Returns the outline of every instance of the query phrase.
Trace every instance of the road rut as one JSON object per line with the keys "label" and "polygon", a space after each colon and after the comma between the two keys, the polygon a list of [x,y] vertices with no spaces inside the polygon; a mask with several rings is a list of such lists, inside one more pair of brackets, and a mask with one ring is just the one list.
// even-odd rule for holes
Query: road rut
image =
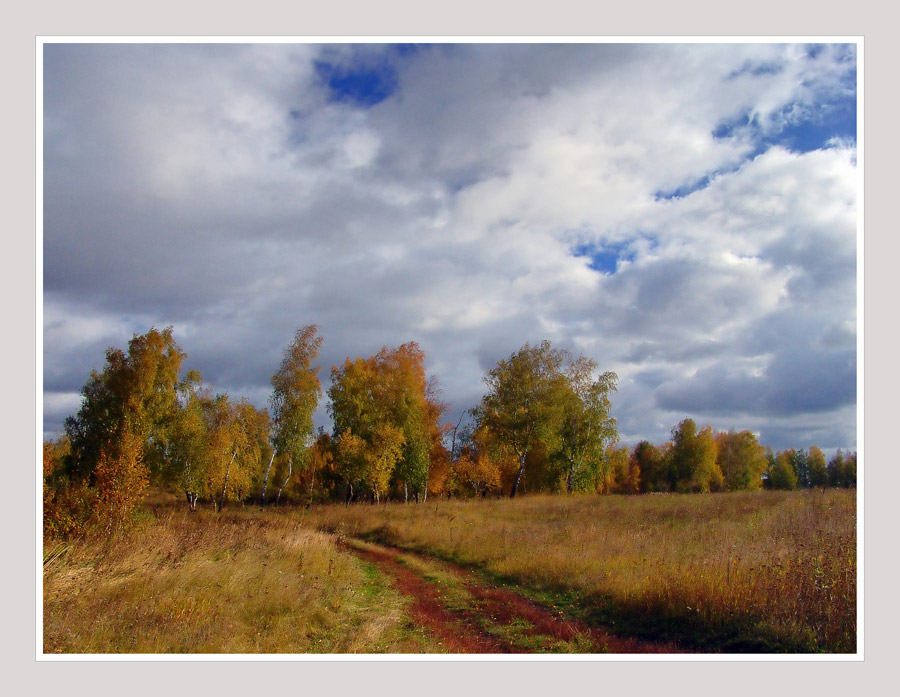
{"label": "road rut", "polygon": [[672,643],[659,643],[615,635],[601,627],[592,627],[580,621],[565,617],[562,611],[540,604],[509,588],[491,584],[475,571],[425,555],[356,539],[344,538],[341,543],[345,549],[375,566],[390,578],[399,591],[410,598],[408,613],[414,623],[432,633],[444,650],[451,653],[498,654],[525,653],[587,653],[640,654],[681,653],[680,649]]}

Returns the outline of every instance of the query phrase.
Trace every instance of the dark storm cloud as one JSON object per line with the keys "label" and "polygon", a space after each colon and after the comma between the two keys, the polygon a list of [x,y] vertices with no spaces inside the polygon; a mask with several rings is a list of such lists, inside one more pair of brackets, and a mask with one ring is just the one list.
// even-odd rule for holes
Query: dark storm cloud
{"label": "dark storm cloud", "polygon": [[856,366],[855,353],[847,352],[824,353],[807,346],[807,352],[777,357],[761,374],[748,374],[727,365],[719,364],[700,370],[691,377],[662,385],[656,392],[657,404],[662,408],[674,412],[757,416],[783,416],[801,413],[810,414],[831,411],[856,402]]}

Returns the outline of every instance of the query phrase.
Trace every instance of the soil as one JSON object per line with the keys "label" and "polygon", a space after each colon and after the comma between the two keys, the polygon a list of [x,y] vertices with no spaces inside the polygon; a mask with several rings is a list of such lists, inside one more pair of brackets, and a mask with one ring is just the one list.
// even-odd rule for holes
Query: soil
{"label": "soil", "polygon": [[[356,540],[344,540],[343,547],[374,565],[391,579],[396,588],[410,599],[408,614],[415,624],[428,630],[444,650],[451,653],[493,654],[562,652],[571,653],[654,654],[679,653],[684,652],[672,643],[657,643],[616,635],[602,627],[592,627],[563,615],[560,610],[542,605],[507,587],[497,587],[483,580],[477,572],[424,555]],[[443,586],[423,571],[423,567],[438,572],[445,581]],[[460,597],[469,599],[460,606]],[[456,602],[447,602],[452,595]]]}

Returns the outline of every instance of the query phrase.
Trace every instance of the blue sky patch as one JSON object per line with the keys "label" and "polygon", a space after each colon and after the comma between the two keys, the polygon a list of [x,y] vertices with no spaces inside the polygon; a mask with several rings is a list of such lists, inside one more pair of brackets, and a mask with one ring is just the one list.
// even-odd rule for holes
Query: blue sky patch
{"label": "blue sky patch", "polygon": [[330,101],[348,102],[365,107],[374,106],[389,97],[397,89],[397,77],[395,67],[385,60],[361,60],[353,60],[348,64],[331,63],[325,60],[316,61],[314,65],[318,77],[330,89]]}
{"label": "blue sky patch", "polygon": [[753,126],[752,116],[748,113],[744,113],[734,118],[719,124],[712,132],[712,136],[717,139],[726,139],[735,136],[737,131],[742,128],[749,128]]}
{"label": "blue sky patch", "polygon": [[573,254],[577,257],[583,257],[590,260],[588,264],[589,268],[605,274],[612,274],[616,272],[620,261],[633,261],[635,257],[634,252],[629,250],[629,243],[599,245],[592,243],[579,243],[572,248]]}
{"label": "blue sky patch", "polygon": [[[832,139],[855,142],[857,138],[857,91],[856,50],[854,45],[835,45],[833,49],[838,60],[848,65],[848,69],[840,76],[837,87],[804,82],[803,87],[808,94],[803,100],[786,104],[764,127],[750,111],[716,125],[712,133],[714,138],[721,139],[741,137],[754,144],[752,157],[769,148],[776,145],[795,152],[803,153],[828,147]],[[778,72],[778,65],[763,63],[756,64],[748,63],[729,77],[748,74],[755,76]],[[805,60],[817,61],[826,47],[821,44],[809,44],[805,49]]]}
{"label": "blue sky patch", "polygon": [[758,121],[748,113],[721,123],[711,132],[714,138],[723,139],[741,136],[751,139],[756,146],[750,158],[774,145],[778,145],[794,152],[803,153],[827,147],[830,140],[835,138],[855,142],[857,138],[857,111],[855,89],[818,105],[814,110],[804,105],[792,103],[785,106],[775,121],[782,124],[780,128],[765,134]]}
{"label": "blue sky patch", "polygon": [[708,186],[716,174],[716,172],[703,176],[693,182],[682,185],[675,189],[667,191],[659,190],[654,193],[654,201],[677,199],[685,197]]}
{"label": "blue sky patch", "polygon": [[781,145],[790,150],[801,153],[824,148],[832,138],[855,141],[857,137],[857,124],[855,97],[850,104],[843,102],[827,105],[824,110],[826,114],[821,117],[815,117],[788,124],[776,137],[769,139],[775,144]]}

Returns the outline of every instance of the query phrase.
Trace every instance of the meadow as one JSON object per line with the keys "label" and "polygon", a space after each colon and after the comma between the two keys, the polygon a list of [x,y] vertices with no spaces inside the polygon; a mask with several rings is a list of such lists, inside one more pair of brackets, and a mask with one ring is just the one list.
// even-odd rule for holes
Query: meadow
{"label": "meadow", "polygon": [[372,569],[336,547],[332,536],[311,530],[286,511],[231,508],[219,514],[207,509],[191,513],[170,499],[146,511],[128,532],[109,538],[99,535],[84,540],[48,544],[43,552],[44,653],[216,653],[239,654],[270,653],[414,653],[432,650],[428,638],[404,620],[404,598]]}
{"label": "meadow", "polygon": [[[617,652],[674,650],[707,653],[852,653],[856,651],[856,490],[819,490],[625,496],[527,496],[512,500],[430,500],[421,504],[342,505],[266,508],[232,506],[217,514],[208,509],[189,514],[185,505],[158,493],[146,501],[138,522],[124,534],[47,545],[43,553],[44,651],[48,653],[392,653],[547,651]],[[467,643],[459,637],[467,631],[482,638]],[[557,623],[543,622],[549,612]]]}

